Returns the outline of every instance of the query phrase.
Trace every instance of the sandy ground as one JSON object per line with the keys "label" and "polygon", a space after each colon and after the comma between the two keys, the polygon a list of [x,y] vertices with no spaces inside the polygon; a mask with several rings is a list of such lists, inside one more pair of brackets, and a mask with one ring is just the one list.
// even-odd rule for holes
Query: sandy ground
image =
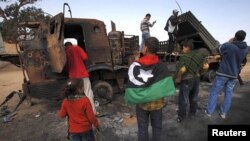
{"label": "sandy ground", "polygon": [[[207,141],[207,124],[250,124],[250,94],[249,96],[250,88],[250,60],[247,65],[242,70],[241,75],[246,85],[241,86],[237,85],[235,91],[233,98],[232,107],[228,118],[223,120],[219,116],[217,111],[210,119],[206,118],[203,111],[206,104],[211,83],[201,83],[200,92],[199,110],[197,114],[193,119],[189,119],[185,122],[180,124],[176,122],[177,98],[178,92],[175,96],[167,98],[167,104],[163,111],[163,140],[174,141]],[[2,121],[4,117],[0,117],[0,141],[59,141],[68,140],[66,139],[67,131],[67,119],[62,120],[57,117],[57,112],[60,105],[60,101],[43,100],[39,99],[33,99],[34,105],[30,106],[26,101],[18,108],[17,113],[12,121],[6,123]],[[137,127],[135,115],[135,109],[133,105],[126,105],[123,100],[123,94],[116,94],[113,102],[104,106],[97,107],[97,110],[107,113],[105,116],[99,118],[102,128],[101,136],[103,140],[116,141],[137,141]],[[0,66],[0,102],[2,102],[9,93],[13,91],[17,91],[22,89],[21,85],[23,80],[21,69],[9,63],[5,63]],[[4,105],[8,110],[12,111],[19,99],[17,95],[7,103]],[[222,94],[219,98],[219,102],[222,98]]]}
{"label": "sandy ground", "polygon": [[9,54],[17,54],[16,45],[17,44],[11,44],[4,42],[4,51]]}

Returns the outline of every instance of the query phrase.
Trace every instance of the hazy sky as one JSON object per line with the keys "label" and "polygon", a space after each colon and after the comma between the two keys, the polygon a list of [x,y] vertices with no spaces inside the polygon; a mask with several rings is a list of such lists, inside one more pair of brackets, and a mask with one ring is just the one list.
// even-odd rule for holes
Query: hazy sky
{"label": "hazy sky", "polygon": [[[144,17],[146,13],[151,13],[151,23],[153,20],[157,20],[155,26],[151,28],[151,36],[155,36],[161,40],[167,40],[168,38],[167,32],[163,30],[168,17],[172,14],[172,10],[176,9],[180,10],[175,0],[43,0],[34,4],[35,6],[43,9],[44,11],[53,15],[63,11],[63,3],[67,2],[70,5],[73,17],[78,18],[88,18],[101,20],[105,22],[108,33],[111,29],[110,20],[114,21],[116,24],[116,29],[125,32],[125,34],[133,34],[141,36],[140,27],[140,22]],[[212,35],[216,39],[221,43],[226,41],[233,36],[237,30],[242,29],[247,32],[247,36],[246,40],[250,45],[250,0],[177,0],[183,12],[191,11],[195,15],[198,20],[200,20],[205,27]],[[66,16],[69,16],[69,13],[66,13]]]}

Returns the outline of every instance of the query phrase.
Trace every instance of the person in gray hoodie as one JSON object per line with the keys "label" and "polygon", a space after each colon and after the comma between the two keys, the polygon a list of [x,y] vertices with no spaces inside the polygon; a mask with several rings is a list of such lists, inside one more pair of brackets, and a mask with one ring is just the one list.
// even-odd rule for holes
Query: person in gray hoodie
{"label": "person in gray hoodie", "polygon": [[218,94],[219,94],[221,90],[224,90],[224,99],[220,106],[220,115],[222,119],[226,118],[227,113],[228,113],[231,106],[231,103],[233,92],[234,87],[237,81],[237,78],[240,72],[242,61],[246,58],[248,51],[247,43],[245,42],[244,41],[246,36],[246,32],[242,30],[238,30],[235,34],[234,38],[228,42],[225,43],[220,46],[218,50],[221,56],[221,59],[219,67],[216,73],[216,76],[211,89],[208,101],[207,107],[205,112],[209,117],[213,113],[216,107]]}

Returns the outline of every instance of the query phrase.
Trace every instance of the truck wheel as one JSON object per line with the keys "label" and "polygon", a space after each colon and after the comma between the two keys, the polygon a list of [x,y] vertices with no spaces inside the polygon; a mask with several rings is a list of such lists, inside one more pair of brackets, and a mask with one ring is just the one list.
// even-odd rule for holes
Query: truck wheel
{"label": "truck wheel", "polygon": [[213,82],[215,78],[216,74],[217,73],[213,70],[210,70],[206,73],[208,74],[207,77],[208,82]]}
{"label": "truck wheel", "polygon": [[107,82],[103,81],[99,81],[95,83],[93,87],[93,91],[96,98],[96,96],[99,98],[104,99],[108,101],[111,101],[113,97],[113,91],[112,86]]}

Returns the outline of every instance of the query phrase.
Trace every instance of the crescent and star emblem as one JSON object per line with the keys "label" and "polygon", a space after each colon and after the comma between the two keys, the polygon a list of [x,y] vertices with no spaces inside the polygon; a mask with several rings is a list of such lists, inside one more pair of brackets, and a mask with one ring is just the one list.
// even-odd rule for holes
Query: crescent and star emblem
{"label": "crescent and star emblem", "polygon": [[[128,71],[129,80],[136,85],[140,86],[146,84],[136,79],[133,72],[134,72],[134,68],[137,66],[141,66],[139,63],[135,62],[133,63],[132,63]],[[149,81],[147,80],[155,75],[152,74],[152,70],[144,71],[146,70],[140,69],[140,72],[138,76],[136,77],[143,78],[141,79],[145,82]]]}

